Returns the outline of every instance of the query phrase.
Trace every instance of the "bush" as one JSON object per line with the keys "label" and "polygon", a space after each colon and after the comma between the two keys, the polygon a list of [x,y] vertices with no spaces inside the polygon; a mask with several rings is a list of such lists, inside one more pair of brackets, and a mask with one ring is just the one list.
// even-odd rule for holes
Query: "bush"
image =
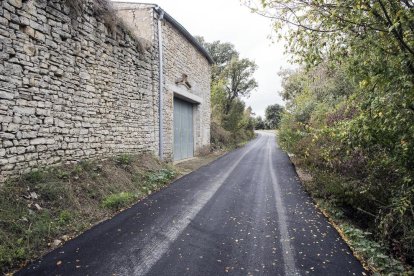
{"label": "bush", "polygon": [[223,128],[222,126],[215,122],[211,122],[211,132],[210,130],[211,136],[211,143],[214,149],[221,149],[226,147],[232,144],[232,140],[231,133]]}
{"label": "bush", "polygon": [[102,205],[107,208],[114,209],[119,209],[126,206],[131,203],[137,198],[134,194],[127,192],[120,192],[122,193],[112,194],[104,198]]}
{"label": "bush", "polygon": [[132,156],[128,154],[123,154],[119,155],[116,159],[117,163],[124,166],[130,165],[132,162]]}
{"label": "bush", "polygon": [[175,172],[173,170],[163,169],[162,170],[152,173],[148,175],[148,180],[150,183],[157,184],[162,184],[168,181],[174,177],[175,176]]}
{"label": "bush", "polygon": [[[335,74],[316,78],[318,67],[310,70],[297,72],[305,81],[301,84],[302,90],[294,90],[288,105],[288,110],[283,116],[278,137],[280,146],[292,154],[314,175],[314,181],[308,187],[313,195],[335,203],[339,207],[348,211],[349,218],[358,224],[363,224],[367,231],[372,232],[374,237],[388,248],[393,254],[414,264],[414,169],[414,140],[407,137],[414,137],[414,125],[406,123],[414,121],[414,113],[402,108],[410,98],[408,93],[395,98],[376,88],[369,93],[357,86],[347,85],[351,92],[344,93],[339,87],[335,91]],[[320,89],[313,91],[313,87],[324,87],[329,84],[329,89]],[[326,91],[337,93],[336,97],[329,97]],[[325,92],[324,97],[317,96],[321,91]],[[403,89],[396,85],[396,91]],[[342,93],[344,97],[338,97]]]}

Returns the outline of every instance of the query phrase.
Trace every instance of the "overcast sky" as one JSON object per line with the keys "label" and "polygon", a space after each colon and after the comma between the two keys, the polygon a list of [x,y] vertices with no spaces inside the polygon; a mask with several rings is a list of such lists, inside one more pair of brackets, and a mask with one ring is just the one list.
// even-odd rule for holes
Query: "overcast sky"
{"label": "overcast sky", "polygon": [[272,42],[268,37],[272,31],[270,20],[262,17],[256,14],[252,14],[249,9],[241,5],[239,0],[171,0],[135,1],[123,0],[123,2],[147,2],[157,4],[167,12],[186,28],[193,36],[199,35],[204,37],[206,41],[211,42],[217,40],[233,43],[243,58],[248,58],[253,60],[257,63],[258,67],[255,77],[259,84],[258,88],[252,92],[250,98],[245,99],[246,103],[251,106],[256,114],[263,116],[266,106],[276,103],[283,104],[282,100],[278,94],[281,88],[280,79],[277,74],[281,68],[286,68],[292,65],[287,62],[288,58],[284,53],[283,44]]}

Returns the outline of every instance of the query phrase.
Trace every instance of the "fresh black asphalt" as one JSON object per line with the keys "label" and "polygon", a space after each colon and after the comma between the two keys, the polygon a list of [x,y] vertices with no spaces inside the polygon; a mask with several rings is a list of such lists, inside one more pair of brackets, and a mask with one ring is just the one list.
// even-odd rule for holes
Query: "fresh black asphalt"
{"label": "fresh black asphalt", "polygon": [[167,188],[150,196],[111,219],[96,226],[18,272],[16,275],[229,275],[364,275],[364,270],[335,230],[315,207],[298,180],[294,169],[287,155],[278,148],[273,134],[261,133],[258,137],[245,146],[228,154],[190,174],[178,179]]}

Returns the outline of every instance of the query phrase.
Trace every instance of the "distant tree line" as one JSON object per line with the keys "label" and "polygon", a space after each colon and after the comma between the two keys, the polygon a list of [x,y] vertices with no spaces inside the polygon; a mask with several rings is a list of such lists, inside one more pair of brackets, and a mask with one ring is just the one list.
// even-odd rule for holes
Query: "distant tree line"
{"label": "distant tree line", "polygon": [[274,105],[269,105],[265,110],[265,116],[264,120],[261,116],[257,116],[254,120],[254,125],[256,130],[275,129],[279,128],[279,127],[284,110],[284,109],[281,105],[277,104],[272,104]]}

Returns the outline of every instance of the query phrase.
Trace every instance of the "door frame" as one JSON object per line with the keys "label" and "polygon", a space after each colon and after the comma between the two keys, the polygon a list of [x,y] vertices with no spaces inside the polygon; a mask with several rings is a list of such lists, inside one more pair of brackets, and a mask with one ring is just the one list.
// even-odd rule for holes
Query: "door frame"
{"label": "door frame", "polygon": [[[173,160],[174,162],[188,159],[195,157],[196,147],[196,141],[195,137],[196,131],[195,125],[196,127],[196,117],[195,115],[196,105],[179,97],[173,97],[173,133],[172,137],[173,153],[172,151],[173,156]],[[175,104],[176,100],[178,100],[186,104],[191,105],[191,128],[192,132],[191,133],[192,143],[191,156],[179,159],[175,159],[176,155],[175,144],[175,115]]]}
{"label": "door frame", "polygon": [[[200,111],[200,107],[203,103],[203,99],[199,96],[194,94],[194,88],[190,89],[181,85],[174,84],[170,84],[168,87],[171,92],[172,90],[172,110],[174,114],[174,98],[177,98],[186,102],[191,103],[193,107],[192,111],[193,117],[193,155],[194,157],[197,149],[196,136],[197,132],[197,128],[200,128],[200,123],[201,118],[197,118],[201,116]],[[172,157],[174,161],[174,132],[174,115],[173,120],[172,128],[173,132],[172,139]]]}

